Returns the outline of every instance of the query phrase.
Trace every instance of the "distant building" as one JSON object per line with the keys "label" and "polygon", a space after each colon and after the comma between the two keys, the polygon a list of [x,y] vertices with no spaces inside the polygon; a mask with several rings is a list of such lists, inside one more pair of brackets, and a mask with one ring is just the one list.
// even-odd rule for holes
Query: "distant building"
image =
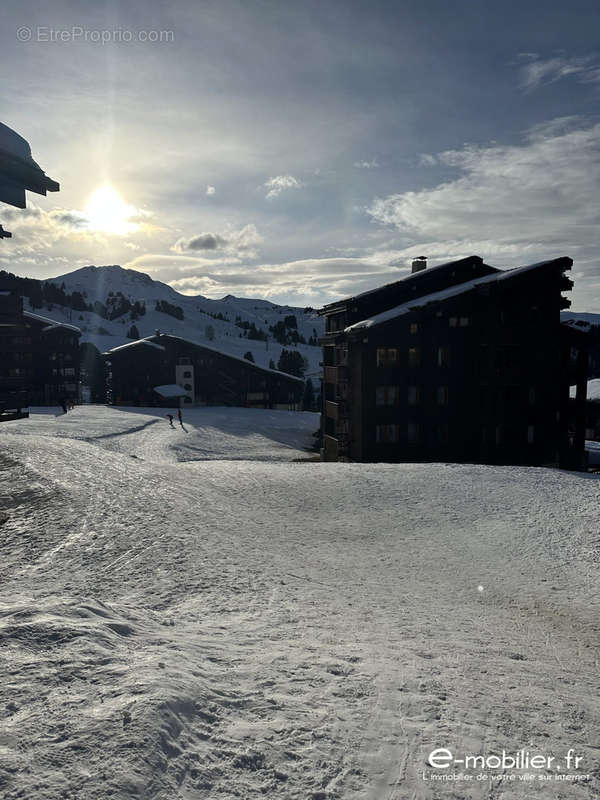
{"label": "distant building", "polygon": [[[571,304],[561,295],[574,285],[564,274],[572,265],[571,258],[560,258],[508,271],[497,270],[475,256],[428,269],[424,258],[417,259],[411,275],[380,288],[327,305],[320,313],[326,317],[326,333],[323,339],[324,367],[322,423],[323,459],[365,461],[443,461],[509,464],[556,464],[579,467],[584,461],[586,352],[584,339],[560,324],[560,311]],[[569,410],[569,382],[580,385],[574,416]]]}
{"label": "distant building", "polygon": [[108,366],[109,402],[118,405],[160,406],[227,405],[296,410],[301,402],[304,380],[282,372],[261,367],[247,360],[227,354],[209,346],[193,342],[173,335],[158,333],[109,350],[104,355]]}
{"label": "distant building", "polygon": [[77,400],[79,379],[79,337],[81,332],[76,326],[23,310],[22,299],[14,294],[0,293],[0,406],[7,409],[22,408],[28,405],[56,405],[61,398],[71,397]]}

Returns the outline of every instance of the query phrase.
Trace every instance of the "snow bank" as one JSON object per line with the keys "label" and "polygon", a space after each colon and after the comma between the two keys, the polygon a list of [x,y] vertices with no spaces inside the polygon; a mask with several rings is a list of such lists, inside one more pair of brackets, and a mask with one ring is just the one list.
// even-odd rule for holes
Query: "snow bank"
{"label": "snow bank", "polygon": [[[599,598],[598,477],[549,470],[458,465],[362,465],[289,462],[315,420],[313,415],[233,409],[196,409],[187,418],[188,433],[173,429],[151,409],[78,408],[64,417],[42,414],[3,425],[0,461],[0,498],[9,518],[2,530],[0,641],[2,647],[0,789],[3,798],[108,800],[138,798],[282,798],[296,800],[391,798],[575,797],[591,800],[599,795],[597,743],[600,712],[597,684]],[[422,781],[428,754],[437,747],[450,747],[456,754],[526,750],[564,757],[571,747],[583,760],[578,772],[592,777],[575,785],[461,783],[451,787]]]}

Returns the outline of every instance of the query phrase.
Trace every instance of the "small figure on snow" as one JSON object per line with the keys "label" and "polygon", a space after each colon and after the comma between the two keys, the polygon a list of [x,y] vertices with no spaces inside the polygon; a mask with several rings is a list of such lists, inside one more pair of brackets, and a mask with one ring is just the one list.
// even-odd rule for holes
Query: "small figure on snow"
{"label": "small figure on snow", "polygon": [[68,410],[67,405],[65,398],[61,398],[59,401],[59,402],[62,407],[64,414],[67,414]]}
{"label": "small figure on snow", "polygon": [[179,408],[178,411],[178,419],[181,426],[183,429],[183,421],[181,408]]}
{"label": "small figure on snow", "polygon": [[170,427],[174,428],[173,421],[173,415],[169,413],[165,416],[168,418],[170,425]]}

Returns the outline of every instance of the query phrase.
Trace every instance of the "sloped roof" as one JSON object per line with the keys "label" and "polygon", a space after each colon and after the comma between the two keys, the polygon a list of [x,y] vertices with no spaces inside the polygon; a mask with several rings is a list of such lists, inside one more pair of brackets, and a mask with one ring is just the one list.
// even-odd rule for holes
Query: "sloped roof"
{"label": "sloped roof", "polygon": [[44,331],[59,327],[63,327],[79,334],[81,334],[81,329],[78,327],[69,323],[62,322],[28,311],[24,310],[23,315],[28,318],[32,319],[39,322],[46,323],[46,327],[43,329]]}
{"label": "sloped roof", "polygon": [[[199,342],[173,334],[161,333],[159,338],[167,338],[177,340],[215,353],[222,356],[242,363],[247,366],[266,372],[272,373],[276,375],[304,383],[304,379],[279,370],[264,367],[239,356],[233,355],[203,342]],[[107,351],[104,355],[109,355],[135,345],[143,343],[152,345],[163,350],[166,348],[149,340],[157,337],[155,336],[142,339],[113,348]]]}
{"label": "sloped roof", "polygon": [[479,278],[449,287],[443,290],[419,297],[413,299],[396,307],[380,313],[368,319],[362,320],[349,326],[345,329],[345,333],[376,326],[421,308],[432,303],[442,302],[446,300],[466,293],[481,286],[511,280],[526,273],[564,262],[564,269],[570,268],[572,260],[566,257],[562,257],[517,268],[511,270],[501,271]]}
{"label": "sloped roof", "polygon": [[463,266],[474,265],[484,267],[489,271],[496,272],[501,271],[484,263],[481,257],[474,255],[436,265],[414,273],[409,273],[391,282],[342,299],[325,305],[319,313],[323,313],[340,305],[345,305],[355,301],[364,299],[381,292],[387,292],[392,289],[414,283],[416,287],[422,282],[430,280],[432,276],[459,268]]}
{"label": "sloped roof", "polygon": [[162,351],[165,351],[165,347],[156,343],[151,341],[151,337],[146,337],[136,340],[132,341],[116,347],[112,348],[103,354],[106,355],[113,353],[119,352],[129,348],[141,345],[149,346]]}
{"label": "sloped roof", "polygon": [[157,393],[162,397],[168,398],[169,397],[179,397],[186,396],[187,392],[180,386],[176,384],[167,384],[153,387],[153,391]]}
{"label": "sloped roof", "polygon": [[48,177],[32,158],[30,146],[26,140],[6,125],[0,123],[0,201],[21,208],[26,208],[25,190],[31,191],[44,195],[48,192],[59,191],[59,184]]}

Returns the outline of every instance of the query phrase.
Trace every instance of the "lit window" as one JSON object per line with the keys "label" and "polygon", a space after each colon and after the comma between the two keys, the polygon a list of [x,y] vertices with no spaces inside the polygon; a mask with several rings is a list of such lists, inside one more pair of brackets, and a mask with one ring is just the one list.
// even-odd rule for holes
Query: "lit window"
{"label": "lit window", "polygon": [[418,323],[411,323],[410,326],[410,334],[413,335],[417,334],[419,330],[419,326]]}
{"label": "lit window", "polygon": [[449,326],[452,327],[457,327],[458,320],[457,317],[450,317],[449,320]]}
{"label": "lit window", "polygon": [[437,390],[437,401],[438,405],[447,405],[448,401],[448,386],[439,386]]}
{"label": "lit window", "polygon": [[437,363],[439,367],[448,366],[448,348],[444,347],[438,347],[437,356]]}
{"label": "lit window", "polygon": [[459,322],[460,327],[465,327],[469,326],[469,317],[460,317]]}

